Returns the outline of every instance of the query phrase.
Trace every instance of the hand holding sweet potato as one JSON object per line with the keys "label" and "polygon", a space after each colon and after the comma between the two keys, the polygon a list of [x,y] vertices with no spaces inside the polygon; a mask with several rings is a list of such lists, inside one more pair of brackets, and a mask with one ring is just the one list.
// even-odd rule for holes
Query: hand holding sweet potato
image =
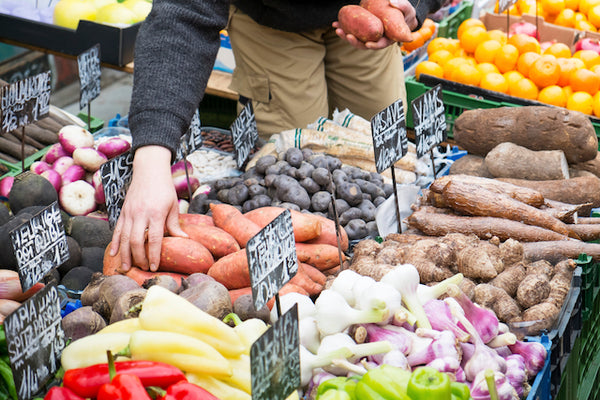
{"label": "hand holding sweet potato", "polygon": [[381,20],[383,24],[385,37],[396,42],[408,42],[412,41],[411,31],[405,20],[405,16],[401,10],[391,5],[389,0],[362,0],[360,6],[364,8]]}

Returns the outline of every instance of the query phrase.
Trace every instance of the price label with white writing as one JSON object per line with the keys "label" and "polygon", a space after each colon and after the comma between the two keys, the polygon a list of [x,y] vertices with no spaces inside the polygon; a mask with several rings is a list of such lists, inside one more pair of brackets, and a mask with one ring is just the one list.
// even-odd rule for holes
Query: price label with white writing
{"label": "price label with white writing", "polygon": [[401,98],[371,118],[371,123],[376,169],[378,174],[390,167],[406,154],[408,150],[408,140],[406,134],[405,115]]}
{"label": "price label with white writing", "polygon": [[62,351],[66,344],[65,334],[61,325],[61,307],[59,294],[55,284],[47,284],[43,289],[27,300],[17,309],[6,317],[4,323],[9,359],[19,400],[28,400],[34,397],[54,375],[60,367],[60,359]]}
{"label": "price label with white writing", "polygon": [[285,210],[247,242],[246,248],[254,305],[257,310],[261,309],[272,297],[276,295],[280,288],[298,272],[298,264],[290,210]]}
{"label": "price label with white writing", "polygon": [[260,337],[252,344],[250,352],[251,362],[251,384],[252,400],[268,400],[285,399],[300,386],[301,381],[300,370],[300,359],[297,303],[285,313]]}
{"label": "price label with white writing", "polygon": [[40,281],[52,269],[61,265],[69,259],[69,251],[60,211],[57,202],[53,203],[36,214],[29,220],[10,231],[9,235],[17,262],[21,287],[26,291]]}
{"label": "price label with white writing", "polygon": [[99,43],[77,56],[78,69],[80,85],[80,98],[79,103],[80,109],[88,105],[91,101],[99,96],[101,88],[101,75],[100,52],[100,44]]}
{"label": "price label with white writing", "polygon": [[417,157],[420,158],[436,146],[443,142],[447,137],[446,129],[447,127],[445,113],[445,107],[442,97],[442,89],[441,85],[437,85],[412,101],[411,105],[413,117]]}
{"label": "price label with white writing", "polygon": [[177,162],[184,159],[184,154],[191,154],[202,146],[203,140],[201,129],[201,123],[198,110],[197,109],[192,118],[188,131],[181,137],[180,144],[175,158]]}
{"label": "price label with white writing", "polygon": [[516,4],[517,0],[499,0],[498,3],[498,13],[502,13],[512,6],[512,5]]}
{"label": "price label with white writing", "polygon": [[1,118],[1,128],[0,132],[4,133],[12,131],[20,127],[27,125],[45,117],[49,114],[50,106],[51,84],[51,72],[47,71],[10,84],[2,87],[0,108]]}
{"label": "price label with white writing", "polygon": [[104,163],[101,167],[101,177],[105,199],[105,203],[107,211],[109,224],[112,230],[115,226],[120,214],[126,194],[131,180],[132,172],[133,155],[130,153],[125,153]]}
{"label": "price label with white writing", "polygon": [[242,168],[248,159],[258,139],[258,134],[256,121],[251,101],[249,101],[240,113],[231,126],[231,131],[235,154],[235,158],[238,168]]}

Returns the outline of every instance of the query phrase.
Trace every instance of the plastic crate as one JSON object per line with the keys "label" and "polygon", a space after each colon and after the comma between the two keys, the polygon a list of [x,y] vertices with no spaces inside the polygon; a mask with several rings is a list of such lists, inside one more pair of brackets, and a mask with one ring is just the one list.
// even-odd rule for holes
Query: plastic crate
{"label": "plastic crate", "polygon": [[531,386],[531,388],[526,400],[551,400],[551,394],[550,392],[551,388],[550,382],[551,364],[551,342],[545,334],[538,338],[533,338],[529,341],[538,341],[546,348],[547,354],[543,368],[536,376]]}
{"label": "plastic crate", "polygon": [[88,124],[88,117],[87,113],[81,112],[76,116],[79,118],[86,124],[86,128],[87,128],[90,133],[94,133],[103,128],[104,126],[104,121],[101,119],[92,116],[90,121],[89,123],[90,127],[87,126]]}
{"label": "plastic crate", "polygon": [[582,282],[581,286],[582,298],[582,321],[586,321],[590,318],[594,304],[600,289],[600,263],[594,261],[592,257],[582,253],[575,262],[582,268]]}
{"label": "plastic crate", "polygon": [[473,2],[469,1],[462,1],[459,7],[453,12],[445,18],[440,21],[438,27],[438,37],[457,38],[457,34],[458,28],[463,21],[469,18],[471,18],[473,6]]}

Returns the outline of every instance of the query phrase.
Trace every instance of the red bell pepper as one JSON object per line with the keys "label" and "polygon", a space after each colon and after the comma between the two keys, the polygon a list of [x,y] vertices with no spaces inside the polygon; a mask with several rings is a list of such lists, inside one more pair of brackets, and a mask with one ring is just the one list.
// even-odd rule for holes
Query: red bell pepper
{"label": "red bell pepper", "polygon": [[85,400],[84,398],[79,396],[72,391],[68,388],[65,387],[53,386],[47,393],[44,397],[44,400]]}
{"label": "red bell pepper", "polygon": [[110,382],[101,386],[98,392],[97,400],[151,400],[151,399],[140,379],[136,375],[122,374],[117,374]]}
{"label": "red bell pepper", "polygon": [[[137,361],[125,361],[115,362],[116,373],[134,375],[140,378],[143,386],[154,386],[166,389],[171,385],[182,380],[186,380],[185,376],[181,370],[169,364],[150,361],[141,360]],[[63,385],[71,390],[78,395],[85,398],[96,398],[99,389],[102,385],[110,382],[108,363],[104,363],[82,368],[71,369],[66,371],[63,378]]]}
{"label": "red bell pepper", "polygon": [[190,382],[185,381],[181,381],[174,384],[169,387],[166,392],[163,396],[157,398],[157,400],[220,400],[209,392],[201,387]]}

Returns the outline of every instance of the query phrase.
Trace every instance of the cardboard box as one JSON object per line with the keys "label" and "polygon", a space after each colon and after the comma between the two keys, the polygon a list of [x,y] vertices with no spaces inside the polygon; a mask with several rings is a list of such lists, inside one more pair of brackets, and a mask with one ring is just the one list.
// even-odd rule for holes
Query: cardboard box
{"label": "cardboard box", "polygon": [[38,48],[73,56],[77,56],[97,43],[101,45],[101,62],[121,67],[133,61],[135,39],[141,23],[122,28],[106,25],[84,20],[80,21],[77,30],[71,29],[3,14],[0,14],[0,37],[10,40],[16,44],[20,43]]}

